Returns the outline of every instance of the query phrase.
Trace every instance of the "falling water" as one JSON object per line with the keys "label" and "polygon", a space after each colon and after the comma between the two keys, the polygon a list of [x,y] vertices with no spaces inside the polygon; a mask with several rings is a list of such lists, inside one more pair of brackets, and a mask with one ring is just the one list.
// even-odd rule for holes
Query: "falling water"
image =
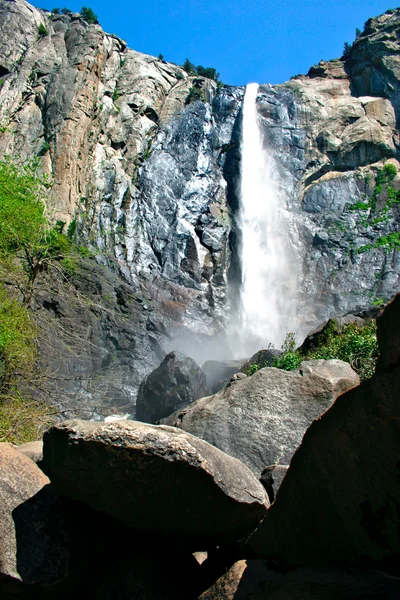
{"label": "falling water", "polygon": [[270,153],[263,143],[256,105],[258,84],[249,84],[246,90],[243,108],[243,120],[241,150],[241,180],[238,225],[241,232],[241,254],[242,278],[239,321],[240,327],[238,350],[242,355],[248,356],[261,348],[272,344],[278,349],[281,345],[287,332],[294,330],[296,277],[296,264],[289,258],[290,248],[288,237],[288,215],[284,207],[284,200],[277,170]]}

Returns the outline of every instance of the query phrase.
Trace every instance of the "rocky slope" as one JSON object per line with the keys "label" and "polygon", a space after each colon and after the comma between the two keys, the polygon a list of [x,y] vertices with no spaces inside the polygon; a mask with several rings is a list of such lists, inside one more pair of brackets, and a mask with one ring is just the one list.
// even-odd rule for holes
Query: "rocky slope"
{"label": "rocky slope", "polygon": [[[125,41],[104,32],[99,25],[88,25],[79,14],[57,15],[35,9],[23,0],[0,0],[0,151],[23,158],[37,154],[53,182],[54,218],[76,225],[76,235],[89,246],[95,257],[72,278],[70,292],[47,281],[35,300],[39,321],[57,326],[60,356],[53,356],[50,328],[43,327],[43,361],[60,374],[57,390],[76,406],[100,393],[111,406],[127,405],[132,412],[139,383],[171,349],[184,351],[200,361],[230,355],[224,333],[241,276],[234,216],[238,207],[237,187],[240,158],[239,147],[243,88],[220,87],[205,78],[189,77],[182,68],[126,48]],[[280,86],[261,86],[257,104],[266,140],[276,161],[290,223],[289,236],[299,280],[298,331],[304,332],[331,315],[366,309],[374,302],[390,298],[399,287],[398,236],[399,204],[390,197],[400,186],[399,176],[387,185],[376,188],[375,175],[387,160],[398,168],[398,111],[400,10],[395,10],[372,20],[344,58],[313,66],[307,76],[299,76]],[[196,88],[204,99],[187,104],[189,92]],[[68,298],[89,297],[72,309]],[[49,35],[37,33],[41,23]],[[113,382],[104,392],[104,380]]]}

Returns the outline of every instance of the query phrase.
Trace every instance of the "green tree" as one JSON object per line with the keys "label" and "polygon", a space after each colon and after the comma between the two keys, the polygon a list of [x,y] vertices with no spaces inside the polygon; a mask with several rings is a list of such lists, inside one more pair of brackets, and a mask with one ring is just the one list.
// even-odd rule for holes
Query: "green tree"
{"label": "green tree", "polygon": [[62,228],[51,226],[45,201],[50,183],[46,177],[40,175],[38,169],[39,159],[27,162],[23,167],[19,168],[8,158],[0,161],[0,275],[19,289],[22,295],[23,303],[27,305],[30,303],[35,282],[40,271],[46,268],[51,262],[63,260],[71,251],[72,243],[68,237],[62,234]]}
{"label": "green tree", "polygon": [[98,24],[99,22],[97,16],[93,11],[91,8],[86,7],[82,7],[81,11],[80,12],[83,18],[87,23],[92,24]]}
{"label": "green tree", "polygon": [[206,68],[200,65],[196,68],[198,75],[204,77],[217,81],[219,80],[219,74],[216,70],[215,68],[210,67],[206,67]]}
{"label": "green tree", "polygon": [[187,58],[186,58],[182,66],[185,71],[190,75],[196,75],[197,73],[195,65]]}

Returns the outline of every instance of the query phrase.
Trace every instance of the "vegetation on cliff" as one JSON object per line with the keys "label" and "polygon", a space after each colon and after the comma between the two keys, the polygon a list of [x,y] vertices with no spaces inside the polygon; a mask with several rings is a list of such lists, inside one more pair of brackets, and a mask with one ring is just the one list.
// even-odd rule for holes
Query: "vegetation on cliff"
{"label": "vegetation on cliff", "polygon": [[8,157],[0,162],[0,441],[19,442],[37,439],[42,428],[48,426],[53,416],[53,410],[32,397],[30,390],[39,388],[43,374],[38,372],[36,364],[36,341],[37,331],[30,309],[36,281],[42,271],[56,268],[66,276],[79,256],[79,251],[68,234],[62,234],[63,223],[57,222],[55,226],[51,223],[50,214],[45,202],[51,182],[38,171],[38,160],[28,162],[18,168]]}

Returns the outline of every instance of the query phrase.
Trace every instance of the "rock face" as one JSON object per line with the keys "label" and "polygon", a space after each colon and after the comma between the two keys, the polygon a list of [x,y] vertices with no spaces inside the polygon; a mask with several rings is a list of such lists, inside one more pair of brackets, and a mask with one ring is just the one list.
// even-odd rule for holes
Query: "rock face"
{"label": "rock face", "polygon": [[330,407],[339,394],[359,383],[358,377],[348,364],[341,361],[330,361],[319,360],[301,363],[299,372],[288,372],[273,368],[263,368],[250,377],[234,381],[217,394],[198,400],[190,406],[164,419],[163,423],[180,428],[207,441],[228,454],[237,458],[245,464],[259,477],[265,466],[279,464],[289,464],[291,458],[301,441],[304,433],[313,420]]}
{"label": "rock face", "polygon": [[[23,0],[0,0],[0,151],[22,158],[39,155],[44,172],[52,176],[54,217],[76,227],[76,238],[93,252],[97,266],[85,269],[85,290],[90,290],[88,303],[70,312],[59,301],[69,290],[42,289],[35,300],[44,338],[51,340],[55,314],[60,326],[57,339],[66,350],[66,359],[41,344],[43,365],[60,374],[56,389],[65,399],[59,407],[69,415],[94,416],[123,407],[133,414],[138,387],[144,376],[174,348],[191,356],[199,363],[232,355],[224,333],[236,302],[241,279],[239,248],[240,233],[235,224],[240,157],[241,111],[244,88],[222,86],[201,77],[191,77],[180,67],[128,49],[124,41],[103,31],[99,25],[88,25],[79,14],[57,15],[32,7]],[[387,161],[399,169],[398,132],[399,42],[397,36],[400,14],[398,9],[371,21],[346,57],[322,63],[281,86],[260,86],[257,104],[265,141],[277,166],[289,228],[288,235],[298,270],[299,288],[297,312],[300,336],[331,316],[360,311],[389,298],[400,288],[400,267],[397,237],[400,207],[394,195],[400,188],[400,176],[379,189],[374,178]],[[204,100],[187,104],[191,88],[201,88]],[[72,296],[80,296],[82,281],[73,281]],[[38,36],[38,25],[43,24],[49,35]]]}
{"label": "rock face", "polygon": [[[398,483],[400,416],[398,398],[400,379],[400,363],[385,363],[384,359],[377,373],[362,384],[339,397],[331,408],[311,425],[293,459],[275,501],[261,525],[250,538],[249,543],[258,556],[268,557],[292,565],[342,561],[349,564],[368,562],[383,564],[398,560],[400,554],[399,517],[400,497]],[[394,327],[398,322],[400,307],[400,296],[397,297],[378,321],[378,336],[382,357],[390,356],[394,343],[398,349],[400,345],[400,333],[397,327],[386,342],[379,329],[386,330],[390,322]]]}
{"label": "rock face", "polygon": [[136,420],[153,423],[169,415],[176,410],[186,407],[197,399],[207,394],[206,376],[194,360],[181,353],[172,352],[167,355],[158,368],[151,372],[144,380],[140,386],[136,406]]}
{"label": "rock face", "polygon": [[235,540],[251,532],[265,514],[269,501],[262,486],[244,465],[215,448],[187,433],[164,426],[154,426],[131,421],[124,421],[101,424],[76,420],[65,422],[50,429],[44,436],[43,468],[58,491],[113,516],[138,529],[166,532],[219,540]]}

